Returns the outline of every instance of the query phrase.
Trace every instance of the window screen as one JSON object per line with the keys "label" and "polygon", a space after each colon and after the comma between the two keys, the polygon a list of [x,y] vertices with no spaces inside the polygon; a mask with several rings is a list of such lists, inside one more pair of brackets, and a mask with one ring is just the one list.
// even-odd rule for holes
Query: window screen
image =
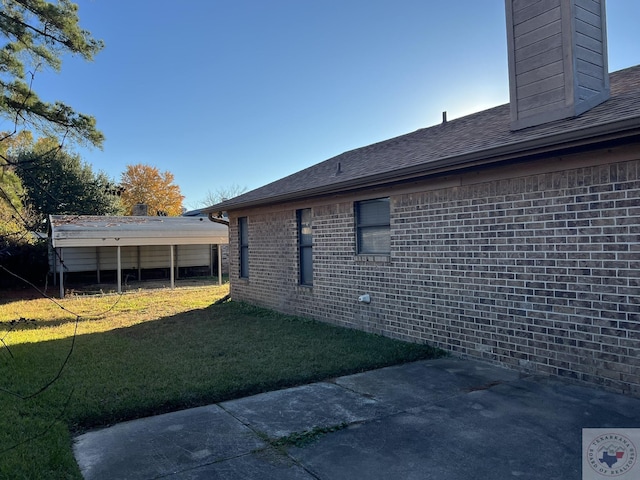
{"label": "window screen", "polygon": [[357,253],[362,254],[389,254],[390,250],[390,203],[388,198],[379,199],[356,202],[355,206],[356,212],[356,231]]}

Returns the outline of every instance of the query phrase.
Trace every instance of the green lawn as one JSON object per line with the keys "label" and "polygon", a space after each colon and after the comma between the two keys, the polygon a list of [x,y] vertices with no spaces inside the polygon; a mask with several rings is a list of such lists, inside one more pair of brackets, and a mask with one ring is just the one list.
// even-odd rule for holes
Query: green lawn
{"label": "green lawn", "polygon": [[[88,429],[149,415],[211,403],[383,366],[438,356],[440,352],[423,345],[411,344],[308,320],[283,315],[234,302],[212,304],[228,292],[227,285],[137,292],[123,295],[79,296],[53,302],[45,299],[5,301],[0,308],[0,478],[59,479],[81,479],[80,474],[72,454],[72,436]],[[57,377],[64,364],[60,377],[41,393],[31,396]],[[73,351],[65,366],[65,360],[73,345]]]}

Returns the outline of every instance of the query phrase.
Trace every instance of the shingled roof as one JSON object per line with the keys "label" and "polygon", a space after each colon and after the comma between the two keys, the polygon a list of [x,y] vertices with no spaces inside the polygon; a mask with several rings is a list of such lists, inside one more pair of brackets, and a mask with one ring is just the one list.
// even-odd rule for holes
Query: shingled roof
{"label": "shingled roof", "polygon": [[571,147],[595,144],[606,141],[640,134],[640,65],[610,74],[611,98],[605,102],[577,117],[515,131],[510,130],[510,107],[506,104],[344,153],[269,184],[205,209],[204,212],[212,213],[270,204],[382,185],[462,168],[528,156],[544,151],[548,152]]}

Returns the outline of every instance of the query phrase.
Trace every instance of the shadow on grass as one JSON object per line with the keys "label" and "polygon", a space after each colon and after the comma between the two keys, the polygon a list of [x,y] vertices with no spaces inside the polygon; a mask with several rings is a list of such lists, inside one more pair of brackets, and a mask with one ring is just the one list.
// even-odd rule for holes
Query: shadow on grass
{"label": "shadow on grass", "polygon": [[[54,404],[60,405],[64,392],[74,388],[77,399],[70,405],[65,416],[75,430],[79,430],[149,415],[206,404],[400,363],[441,356],[443,352],[424,345],[413,344],[304,319],[282,315],[266,310],[230,302],[106,332],[82,335],[76,338],[73,355],[55,389],[62,397],[52,399]],[[2,382],[20,383],[27,392],[48,381],[68,353],[72,338],[11,347],[15,358],[1,368],[11,367],[13,374],[3,376]],[[1,387],[12,388],[12,384]]]}
{"label": "shadow on grass", "polygon": [[[63,423],[74,433],[127,420],[213,403],[400,363],[442,356],[444,352],[424,345],[413,344],[318,322],[283,315],[233,302],[228,302],[110,331],[82,335],[72,338],[12,346],[13,357],[0,356],[0,388],[25,396],[50,381],[57,373],[72,344],[74,351],[60,378],[49,388],[34,398],[22,401],[0,392],[0,409],[5,413],[0,419],[0,450],[25,441],[25,448],[46,450],[37,461],[48,462],[52,448],[69,449],[69,442],[45,436],[33,446],[28,440],[40,436],[45,425]],[[57,451],[69,465],[59,467],[70,469],[77,476],[77,467],[70,452]],[[37,472],[51,474],[51,467],[41,467]]]}

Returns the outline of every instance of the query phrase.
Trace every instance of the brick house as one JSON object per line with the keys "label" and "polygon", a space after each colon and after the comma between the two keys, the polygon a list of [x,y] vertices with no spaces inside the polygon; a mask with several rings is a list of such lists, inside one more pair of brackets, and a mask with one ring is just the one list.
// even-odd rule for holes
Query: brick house
{"label": "brick house", "polygon": [[640,65],[608,75],[603,1],[583,0],[534,2],[506,0],[512,102],[342,154],[270,184],[206,209],[212,217],[225,210],[229,217],[231,298],[285,312],[410,341],[429,343],[460,355],[496,362],[528,372],[561,376],[640,396]]}

